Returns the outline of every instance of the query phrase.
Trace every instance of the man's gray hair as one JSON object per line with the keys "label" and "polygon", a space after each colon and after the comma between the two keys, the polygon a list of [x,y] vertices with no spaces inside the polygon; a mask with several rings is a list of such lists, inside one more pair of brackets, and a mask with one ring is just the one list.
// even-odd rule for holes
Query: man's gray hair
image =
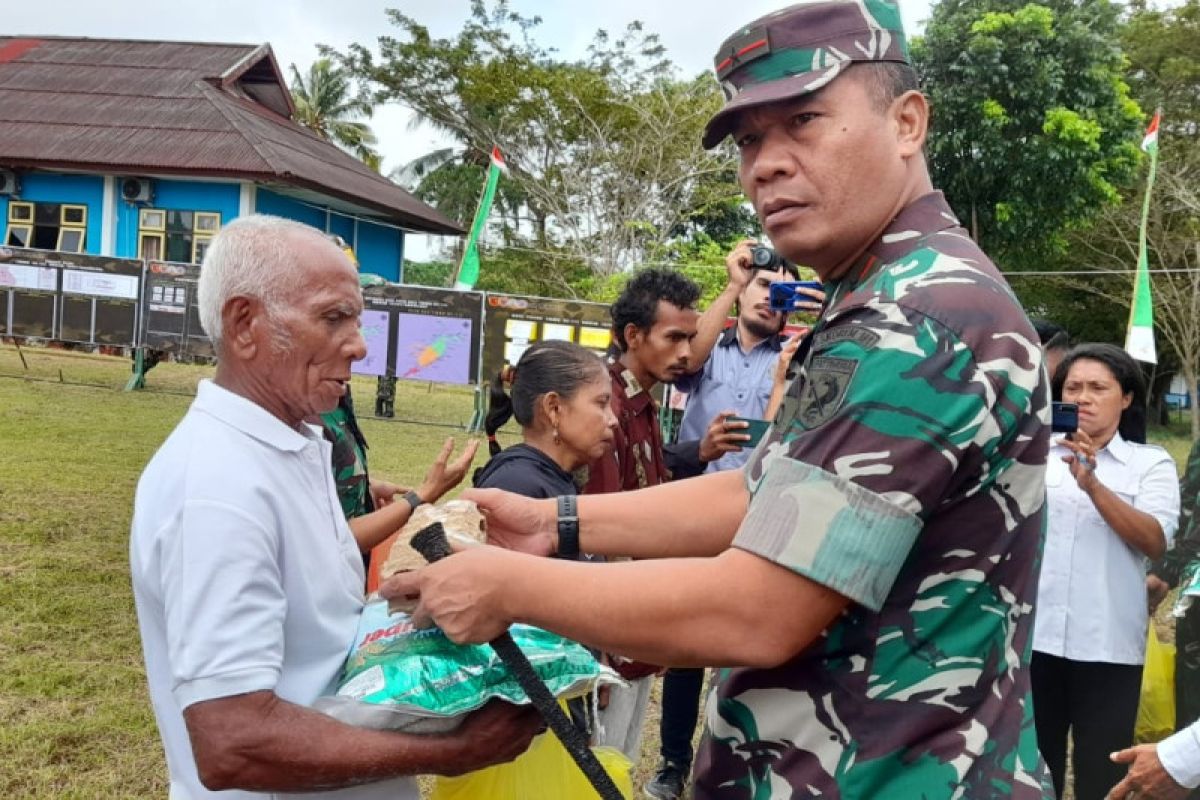
{"label": "man's gray hair", "polygon": [[239,295],[260,300],[271,317],[275,315],[290,292],[296,290],[294,278],[298,233],[324,238],[324,234],[313,227],[285,218],[257,214],[236,219],[221,230],[213,240],[203,259],[198,287],[198,309],[201,325],[219,351],[222,337],[222,310],[228,300]]}

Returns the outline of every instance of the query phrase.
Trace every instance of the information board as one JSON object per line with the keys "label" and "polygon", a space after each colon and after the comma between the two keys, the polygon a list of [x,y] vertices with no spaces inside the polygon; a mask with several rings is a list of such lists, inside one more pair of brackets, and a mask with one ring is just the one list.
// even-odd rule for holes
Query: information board
{"label": "information board", "polygon": [[537,341],[560,340],[575,342],[603,356],[611,340],[611,319],[608,306],[603,304],[559,299],[527,297],[489,293],[486,297],[484,329],[483,375],[485,381],[491,380],[504,365],[515,365],[528,346]]}
{"label": "information board", "polygon": [[137,342],[140,290],[144,265],[140,260],[135,260],[67,253],[51,253],[60,271],[59,320],[57,338],[64,341],[121,346],[134,346]]}
{"label": "information board", "polygon": [[143,328],[142,343],[145,347],[189,356],[212,357],[214,353],[211,342],[200,325],[196,289],[200,273],[199,265],[171,262],[152,261],[147,264],[143,305]]}
{"label": "information board", "polygon": [[14,337],[50,339],[54,338],[57,319],[57,301],[59,278],[59,270],[48,256],[62,255],[57,253],[27,249],[3,247],[0,251],[0,293],[4,298],[0,327],[6,334]]}
{"label": "information board", "polygon": [[353,365],[352,369],[356,374],[393,376],[399,379],[470,385],[478,382],[483,297],[481,293],[396,284],[364,289],[363,336],[367,343],[367,357]]}

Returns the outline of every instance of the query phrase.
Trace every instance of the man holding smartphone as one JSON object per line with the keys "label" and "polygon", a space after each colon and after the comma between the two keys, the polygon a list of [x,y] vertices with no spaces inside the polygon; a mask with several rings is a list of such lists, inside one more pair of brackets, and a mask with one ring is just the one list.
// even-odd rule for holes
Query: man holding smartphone
{"label": "man holding smartphone", "polygon": [[[700,456],[707,472],[740,469],[752,453],[746,422],[734,418],[762,419],[772,391],[774,369],[785,339],[782,332],[787,319],[787,313],[771,309],[768,292],[773,282],[799,280],[796,265],[777,257],[760,266],[754,257],[758,243],[745,239],[726,256],[727,285],[700,318],[692,345],[694,371],[675,381],[674,388],[689,395],[678,435],[679,442],[701,441]],[[662,713],[660,722],[661,762],[656,775],[645,787],[646,794],[659,800],[675,800],[682,795],[693,760],[692,741],[696,725],[705,669],[683,668],[669,670],[663,678]],[[800,290],[812,298],[800,310],[819,311],[824,295],[818,290]],[[730,310],[736,310],[734,325],[728,325]]]}

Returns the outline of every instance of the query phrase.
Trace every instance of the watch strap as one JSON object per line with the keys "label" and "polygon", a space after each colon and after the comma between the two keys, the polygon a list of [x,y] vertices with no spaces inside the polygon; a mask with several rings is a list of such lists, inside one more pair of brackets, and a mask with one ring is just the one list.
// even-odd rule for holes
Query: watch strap
{"label": "watch strap", "polygon": [[579,539],[579,527],[577,497],[573,495],[562,495],[557,498],[558,517],[557,522],[558,540],[557,557],[570,560],[577,560],[580,554]]}
{"label": "watch strap", "polygon": [[415,490],[408,490],[403,496],[404,500],[410,505],[411,510],[414,510],[425,502],[416,492]]}

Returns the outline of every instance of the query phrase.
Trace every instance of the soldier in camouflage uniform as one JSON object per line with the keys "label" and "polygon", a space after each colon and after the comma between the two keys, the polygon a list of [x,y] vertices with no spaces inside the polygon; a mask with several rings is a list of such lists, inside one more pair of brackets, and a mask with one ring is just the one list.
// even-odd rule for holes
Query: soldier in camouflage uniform
{"label": "soldier in camouflage uniform", "polygon": [[[1180,486],[1181,511],[1178,530],[1173,547],[1152,569],[1147,581],[1151,596],[1151,613],[1172,587],[1188,585],[1200,567],[1200,521],[1195,512],[1200,496],[1200,440],[1196,440],[1191,450]],[[1176,619],[1176,668],[1175,672],[1176,728],[1181,730],[1200,718],[1200,603],[1194,601],[1185,615]]]}
{"label": "soldier in camouflage uniform", "polygon": [[[1004,279],[957,222],[941,194],[933,191],[923,153],[929,107],[915,86],[896,2],[843,0],[794,6],[751,23],[721,46],[715,65],[728,102],[708,124],[703,143],[712,148],[730,134],[740,150],[740,180],[780,255],[817,269],[830,299],[770,433],[743,472],[721,472],[622,495],[579,498],[579,547],[589,552],[661,560],[584,566],[478,548],[386,584],[387,596],[421,592],[423,606],[454,640],[485,641],[514,619],[545,627],[593,646],[672,666],[745,665],[721,670],[708,703],[708,727],[694,772],[698,800],[761,800],[803,797],[882,799],[1050,798],[1054,791],[1037,746],[1030,692],[1032,621],[1044,517],[1049,398],[1038,338]],[[554,504],[499,494],[474,494],[489,513],[489,533],[497,543],[534,553],[558,540]],[[458,598],[469,591],[477,601],[466,609]]]}
{"label": "soldier in camouflage uniform", "polygon": [[370,484],[367,462],[367,443],[358,425],[349,388],[347,387],[345,395],[340,399],[337,408],[320,416],[325,437],[332,445],[331,465],[339,499],[346,518],[351,519],[365,515],[375,510]]}
{"label": "soldier in camouflage uniform", "polygon": [[394,405],[396,378],[390,375],[382,375],[377,378],[377,390],[375,408],[375,416],[380,417],[394,418]]}

